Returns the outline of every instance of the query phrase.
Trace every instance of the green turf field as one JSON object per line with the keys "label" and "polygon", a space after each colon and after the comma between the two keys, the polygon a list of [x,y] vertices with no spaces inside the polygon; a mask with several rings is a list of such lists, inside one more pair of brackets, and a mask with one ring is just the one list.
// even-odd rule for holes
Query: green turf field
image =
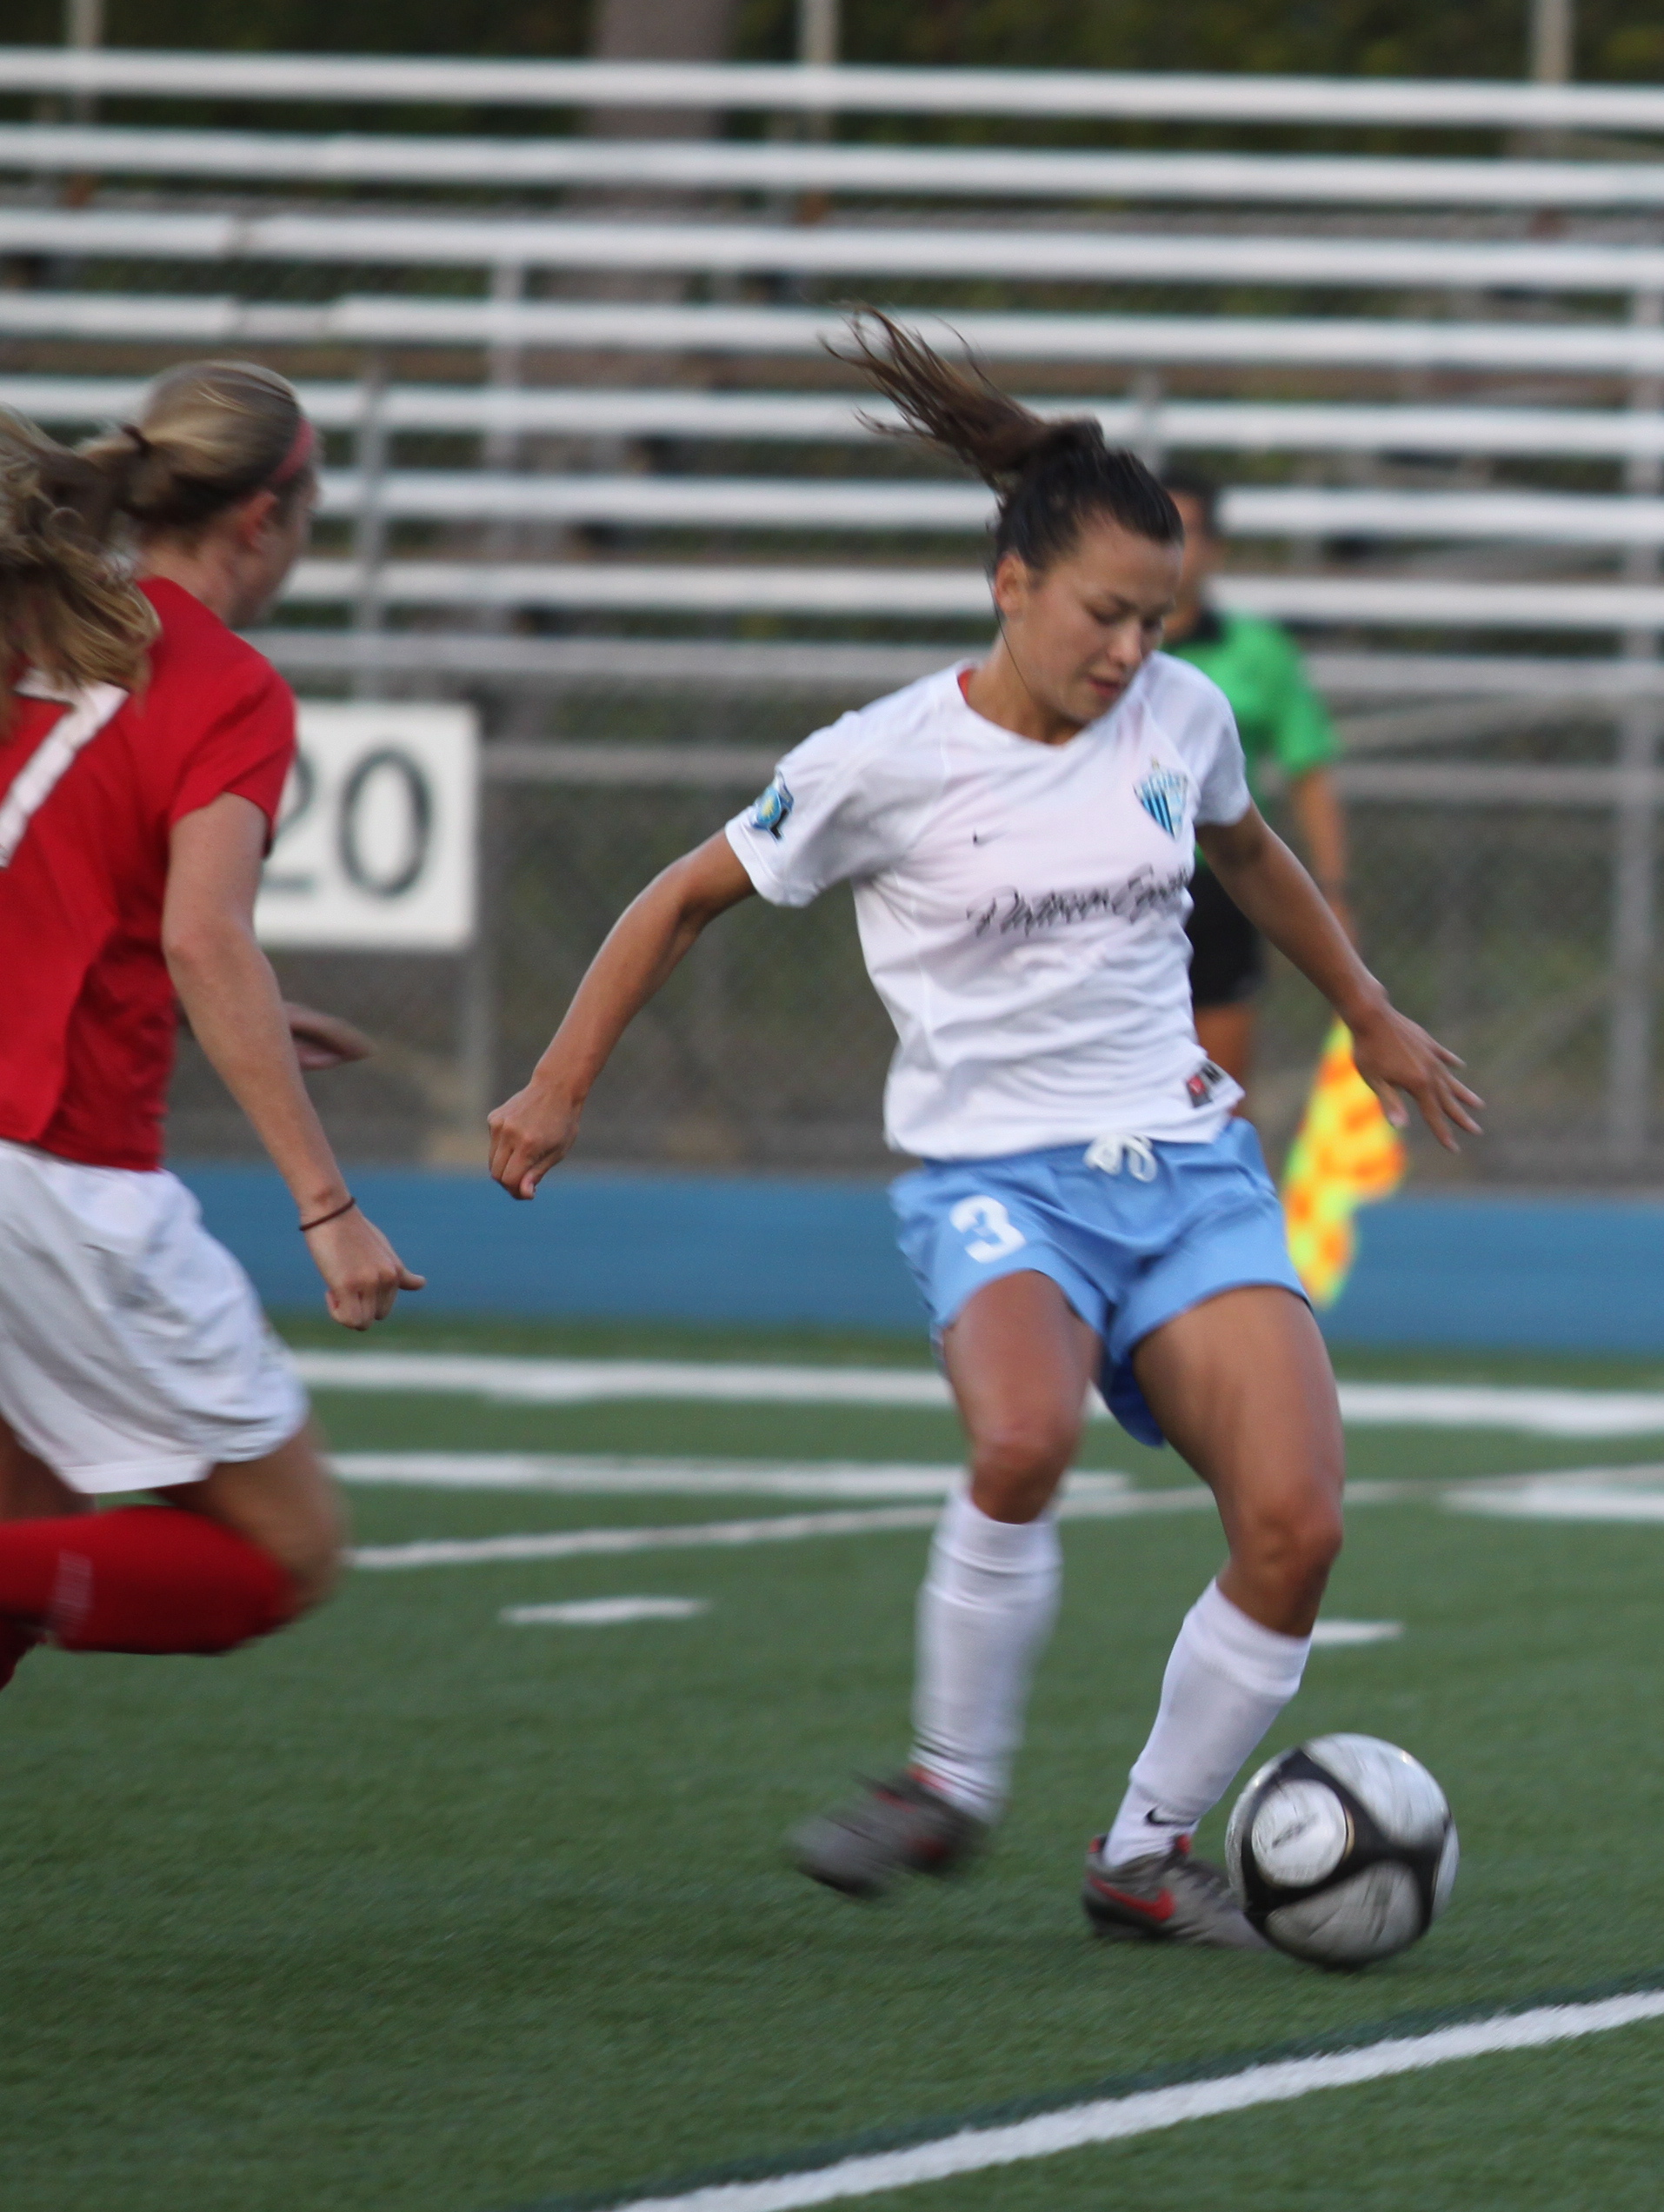
{"label": "green turf field", "polygon": [[[1271,1740],[1352,1727],[1404,1742],[1445,1781],[1463,1834],[1464,1866],[1450,1914],[1421,1948],[1361,1977],[1328,1977],[1281,1959],[1097,1947],[1077,1916],[1078,1863],[1145,1730],[1173,1630],[1220,1555],[1215,1525],[1199,1513],[1068,1524],[1064,1617],[1039,1680],[1016,1806],[992,1859],[969,1879],[864,1910],[812,1890],[782,1863],[781,1832],[860,1770],[902,1750],[912,1602],[927,1538],[910,1530],[766,1546],[359,1573],[327,1612],[267,1645],[215,1662],[35,1656],[2,1705],[0,2205],[23,2212],[508,2212],[805,2156],[1119,2081],[1664,1976],[1664,1769],[1657,1757],[1664,1527],[1486,1520],[1441,1509],[1436,1486],[1453,1478],[1664,1458],[1664,1441],[1401,1430],[1358,1432],[1354,1471],[1422,1487],[1355,1510],[1329,1611],[1405,1623],[1401,1642],[1315,1652],[1303,1692]],[[865,2202],[882,2212],[1318,2208],[1337,2195],[1364,2209],[1656,2207],[1664,2162],[1664,2024],[1537,2054],[1494,2057]],[[927,1411],[655,1404],[544,1407],[341,1393],[319,1404],[339,1446],[932,1461],[955,1456],[952,1421]],[[361,1543],[702,1521],[799,1510],[778,1500],[462,1492],[388,1486],[353,1493]],[[409,1324],[385,1344],[656,1356],[918,1358],[895,1345]],[[1655,1385],[1658,1373],[1611,1364],[1376,1358],[1344,1363],[1356,1374]],[[591,1629],[504,1626],[504,1606],[624,1595],[703,1599],[700,1617]],[[1097,1425],[1082,1462],[1170,1488],[1181,1471]]]}

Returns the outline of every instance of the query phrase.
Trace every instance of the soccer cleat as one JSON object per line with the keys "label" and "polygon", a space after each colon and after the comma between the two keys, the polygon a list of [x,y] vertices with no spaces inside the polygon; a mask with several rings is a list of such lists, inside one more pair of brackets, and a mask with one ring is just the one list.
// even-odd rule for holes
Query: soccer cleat
{"label": "soccer cleat", "polygon": [[1191,1857],[1188,1839],[1182,1838],[1167,1853],[1109,1870],[1101,1857],[1105,1837],[1100,1837],[1089,1847],[1082,1893],[1082,1907],[1096,1931],[1110,1939],[1155,1941],[1215,1948],[1261,1950],[1272,1948],[1246,1918],[1221,1871]]}
{"label": "soccer cleat", "polygon": [[806,1822],[790,1836],[791,1851],[799,1868],[816,1881],[850,1896],[871,1898],[883,1895],[903,1872],[943,1875],[962,1869],[984,1843],[988,1824],[961,1808],[910,1770],[868,1785],[863,1794]]}

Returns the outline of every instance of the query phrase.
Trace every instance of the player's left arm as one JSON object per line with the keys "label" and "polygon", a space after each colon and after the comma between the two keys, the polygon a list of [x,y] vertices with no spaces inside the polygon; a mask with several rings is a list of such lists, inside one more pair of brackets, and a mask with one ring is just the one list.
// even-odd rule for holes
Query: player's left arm
{"label": "player's left arm", "polygon": [[289,1019],[274,971],[254,935],[253,911],[268,835],[268,819],[254,800],[227,792],[183,815],[171,828],[161,941],[172,981],[199,1045],[243,1111],[291,1192],[312,1258],[324,1280],[329,1312],[344,1325],[361,1329],[389,1312],[399,1292],[423,1287],[376,1227],[356,1209],[303,1081]]}
{"label": "player's left arm", "polygon": [[371,1040],[344,1019],[286,1000],[282,1005],[300,1067],[305,1072],[316,1072],[357,1062],[374,1055],[376,1048]]}
{"label": "player's left arm", "polygon": [[1474,1114],[1483,1102],[1457,1079],[1460,1058],[1394,1007],[1383,986],[1365,966],[1311,875],[1252,805],[1235,823],[1198,825],[1197,840],[1223,887],[1236,905],[1323,994],[1353,1033],[1354,1061],[1397,1127],[1408,1121],[1403,1095],[1414,1099],[1435,1137],[1448,1149],[1457,1149],[1457,1129],[1481,1133]]}

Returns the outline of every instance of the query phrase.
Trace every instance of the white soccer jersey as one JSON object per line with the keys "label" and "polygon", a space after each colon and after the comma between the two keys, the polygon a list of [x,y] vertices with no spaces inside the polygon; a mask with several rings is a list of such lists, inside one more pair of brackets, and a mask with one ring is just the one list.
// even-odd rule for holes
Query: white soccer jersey
{"label": "white soccer jersey", "polygon": [[1241,1091],[1204,1060],[1192,1021],[1186,932],[1196,824],[1237,821],[1250,804],[1240,741],[1222,693],[1188,664],[1156,654],[1110,712],[1061,747],[1032,742],[984,719],[965,703],[956,667],[929,677],[815,734],[787,756],[762,799],[728,825],[728,838],[760,894],[778,906],[803,907],[837,881],[852,882],[865,964],[899,1034],[885,1096],[886,1140],[895,1150],[929,1159],[985,1158],[1118,1134],[1202,1142],[1218,1133]]}

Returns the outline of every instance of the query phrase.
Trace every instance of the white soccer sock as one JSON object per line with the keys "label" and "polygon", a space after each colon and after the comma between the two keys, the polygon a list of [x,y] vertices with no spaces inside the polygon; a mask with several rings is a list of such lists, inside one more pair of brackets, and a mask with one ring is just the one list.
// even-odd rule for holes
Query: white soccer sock
{"label": "white soccer sock", "polygon": [[998,1817],[1008,1791],[1010,1767],[1021,1737],[1030,1676],[1055,1617],[1061,1577],[1061,1555],[1055,1524],[1050,1512],[1027,1524],[999,1522],[982,1513],[962,1488],[950,1498],[937,1524],[928,1574],[918,1601],[914,1763],[952,1800],[984,1820]]}
{"label": "white soccer sock", "polygon": [[1283,1635],[1254,1622],[1211,1583],[1185,1617],[1166,1669],[1158,1714],[1148,1740],[1131,1771],[1130,1785],[1103,1848],[1103,1861],[1113,1867],[1164,1852],[1195,1829],[1300,1686],[1311,1637]]}

